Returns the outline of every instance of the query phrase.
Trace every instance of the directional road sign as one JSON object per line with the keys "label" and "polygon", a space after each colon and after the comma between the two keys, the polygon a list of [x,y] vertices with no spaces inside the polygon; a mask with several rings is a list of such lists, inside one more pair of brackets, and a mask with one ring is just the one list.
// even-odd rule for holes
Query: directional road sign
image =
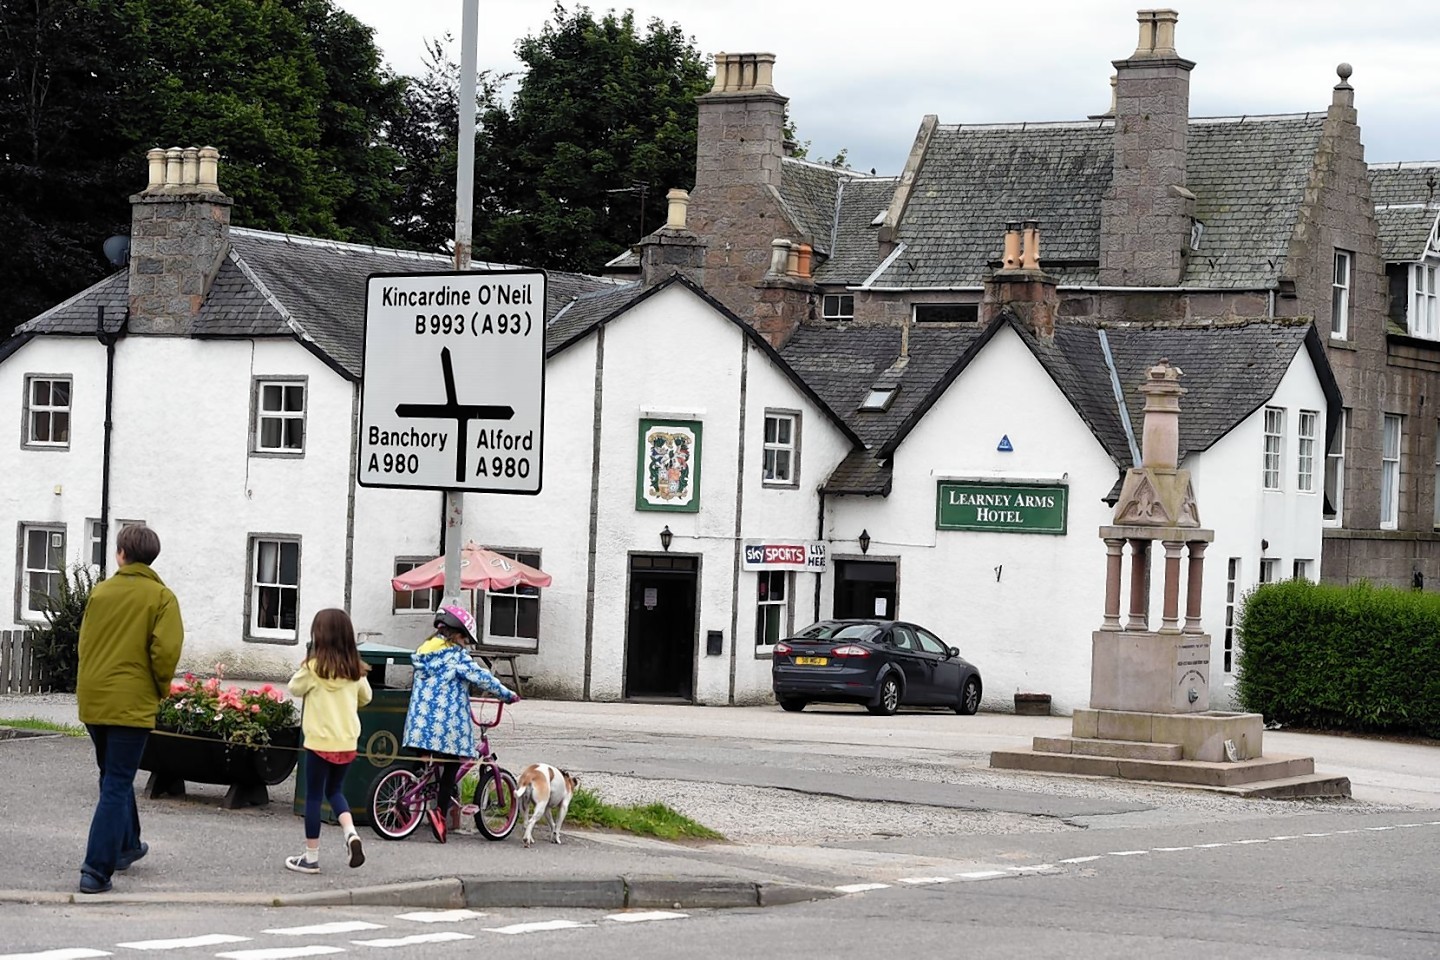
{"label": "directional road sign", "polygon": [[368,278],[357,478],[361,486],[533,494],[541,491],[544,407],[545,275],[540,271],[470,272],[375,275]]}

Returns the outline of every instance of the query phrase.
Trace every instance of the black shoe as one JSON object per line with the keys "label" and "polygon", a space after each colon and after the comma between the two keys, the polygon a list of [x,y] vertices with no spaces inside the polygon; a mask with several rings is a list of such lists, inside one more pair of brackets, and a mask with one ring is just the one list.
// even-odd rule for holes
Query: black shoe
{"label": "black shoe", "polygon": [[79,885],[79,892],[87,894],[98,894],[110,892],[113,884],[107,879],[100,879],[86,873],[82,873]]}
{"label": "black shoe", "polygon": [[137,861],[144,858],[148,853],[148,843],[142,841],[138,848],[122,853],[118,858],[115,866],[116,871],[125,871]]}
{"label": "black shoe", "polygon": [[350,833],[346,839],[346,843],[349,854],[349,867],[356,868],[362,865],[365,861],[361,840],[357,833]]}

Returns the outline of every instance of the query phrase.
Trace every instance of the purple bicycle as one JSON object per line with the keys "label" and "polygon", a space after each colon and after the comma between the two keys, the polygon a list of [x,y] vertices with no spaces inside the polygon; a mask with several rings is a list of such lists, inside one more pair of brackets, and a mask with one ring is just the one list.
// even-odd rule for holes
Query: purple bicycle
{"label": "purple bicycle", "polygon": [[[502,841],[511,834],[518,820],[517,787],[515,777],[501,766],[488,741],[488,731],[499,724],[505,705],[502,701],[472,697],[470,701],[471,717],[479,731],[478,758],[462,760],[457,776],[457,785],[470,771],[481,768],[474,799],[476,828],[487,840]],[[411,835],[425,818],[425,812],[438,802],[439,764],[428,758],[421,761],[417,770],[408,765],[385,771],[374,781],[369,791],[372,827],[379,836],[388,840],[402,840]],[[482,714],[490,702],[497,705],[494,720],[486,720]]]}

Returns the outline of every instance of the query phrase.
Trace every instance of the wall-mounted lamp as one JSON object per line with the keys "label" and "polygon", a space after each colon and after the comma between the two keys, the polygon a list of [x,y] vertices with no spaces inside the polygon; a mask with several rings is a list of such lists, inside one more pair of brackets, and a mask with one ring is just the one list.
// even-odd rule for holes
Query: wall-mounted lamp
{"label": "wall-mounted lamp", "polygon": [[868,549],[872,540],[866,529],[863,529],[858,538],[858,543],[863,554],[868,554]]}
{"label": "wall-mounted lamp", "polygon": [[660,540],[664,551],[668,552],[671,546],[673,539],[673,535],[667,524],[659,534]]}
{"label": "wall-mounted lamp", "polygon": [[1262,554],[1269,550],[1269,543],[1268,539],[1262,539],[1261,544],[1261,548]]}

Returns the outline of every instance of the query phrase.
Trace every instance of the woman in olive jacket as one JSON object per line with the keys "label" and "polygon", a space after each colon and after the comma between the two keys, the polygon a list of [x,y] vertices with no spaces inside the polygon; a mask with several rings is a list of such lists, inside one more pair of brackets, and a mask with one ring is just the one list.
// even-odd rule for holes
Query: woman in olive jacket
{"label": "woman in olive jacket", "polygon": [[79,888],[82,893],[99,893],[111,890],[113,872],[123,871],[148,852],[148,844],[142,842],[133,784],[149,731],[154,727],[159,701],[167,695],[183,645],[183,625],[177,599],[150,566],[161,551],[158,535],[145,525],[126,526],[117,536],[116,573],[93,588],[80,628],[77,697],[80,718],[94,743],[100,774],[100,794],[91,822]]}

